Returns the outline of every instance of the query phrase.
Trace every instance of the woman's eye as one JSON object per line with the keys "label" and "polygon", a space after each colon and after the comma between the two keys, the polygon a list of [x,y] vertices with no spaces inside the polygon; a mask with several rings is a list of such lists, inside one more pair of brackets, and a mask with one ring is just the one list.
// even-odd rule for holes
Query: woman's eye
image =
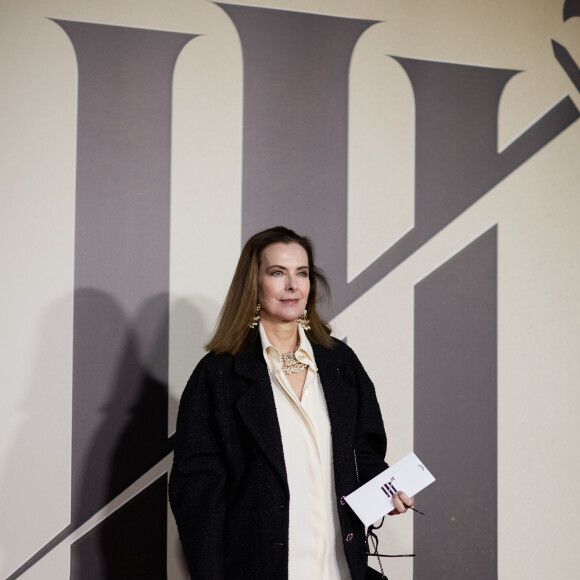
{"label": "woman's eye", "polygon": [[270,274],[273,276],[278,276],[282,275],[282,272],[280,271],[274,271]]}
{"label": "woman's eye", "polygon": [[298,276],[305,277],[305,278],[309,276],[308,275],[307,272],[303,271],[298,274]]}

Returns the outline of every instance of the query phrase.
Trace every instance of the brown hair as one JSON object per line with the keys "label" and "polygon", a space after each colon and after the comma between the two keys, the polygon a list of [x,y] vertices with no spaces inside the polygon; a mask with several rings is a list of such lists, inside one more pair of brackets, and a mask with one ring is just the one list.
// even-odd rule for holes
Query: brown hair
{"label": "brown hair", "polygon": [[309,340],[329,348],[334,344],[330,336],[331,330],[329,324],[317,312],[317,303],[331,294],[324,272],[315,266],[313,245],[309,238],[297,234],[288,228],[278,226],[257,233],[250,238],[243,247],[232,281],[220,313],[216,329],[213,336],[205,346],[207,350],[219,353],[237,354],[244,350],[248,343],[257,337],[258,328],[250,329],[248,325],[254,316],[258,299],[258,273],[262,251],[268,246],[274,243],[297,243],[307,252],[309,269],[310,291],[307,303],[308,316],[311,328],[307,333]]}

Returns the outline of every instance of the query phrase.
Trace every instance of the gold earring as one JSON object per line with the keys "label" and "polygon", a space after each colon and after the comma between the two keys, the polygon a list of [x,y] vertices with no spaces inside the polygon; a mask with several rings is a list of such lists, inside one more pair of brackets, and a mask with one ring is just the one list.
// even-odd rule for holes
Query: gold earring
{"label": "gold earring", "polygon": [[303,330],[307,331],[311,329],[310,324],[310,322],[307,315],[307,309],[305,309],[303,313],[298,317],[297,321],[299,325],[303,328]]}
{"label": "gold earring", "polygon": [[260,320],[260,314],[261,307],[260,303],[257,303],[254,316],[248,324],[248,327],[251,329],[255,328],[258,324]]}

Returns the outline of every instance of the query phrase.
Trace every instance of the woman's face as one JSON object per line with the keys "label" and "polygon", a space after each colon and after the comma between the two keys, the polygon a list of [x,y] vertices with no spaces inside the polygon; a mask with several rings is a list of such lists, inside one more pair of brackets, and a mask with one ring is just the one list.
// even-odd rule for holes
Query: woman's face
{"label": "woman's face", "polygon": [[310,290],[308,259],[305,249],[297,242],[285,243],[277,242],[268,246],[262,251],[258,277],[258,299],[262,308],[260,313],[261,319],[264,323],[283,323],[296,320],[301,313],[305,310]]}

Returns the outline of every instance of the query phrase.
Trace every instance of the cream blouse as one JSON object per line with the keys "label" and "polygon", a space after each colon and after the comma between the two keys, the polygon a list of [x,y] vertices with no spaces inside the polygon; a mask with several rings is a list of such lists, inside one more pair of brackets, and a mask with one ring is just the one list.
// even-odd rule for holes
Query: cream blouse
{"label": "cream blouse", "polygon": [[289,580],[348,580],[350,576],[342,541],[337,509],[332,461],[332,444],[328,413],[311,345],[303,329],[299,327],[300,347],[296,354],[297,360],[308,365],[308,369],[301,400],[297,398],[283,371],[280,352],[270,342],[261,323],[259,328],[264,357],[269,371],[281,434],[290,494],[289,517]]}

